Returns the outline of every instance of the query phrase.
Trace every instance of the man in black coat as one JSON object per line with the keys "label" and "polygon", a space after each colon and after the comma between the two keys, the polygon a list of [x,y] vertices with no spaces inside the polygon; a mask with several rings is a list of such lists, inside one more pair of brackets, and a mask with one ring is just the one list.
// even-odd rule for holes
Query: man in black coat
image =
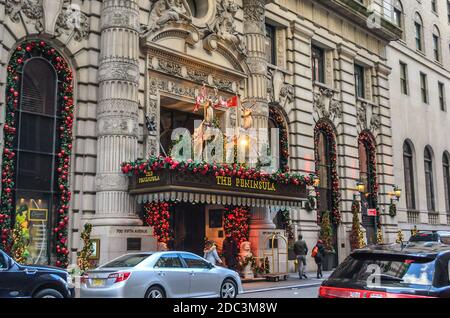
{"label": "man in black coat", "polygon": [[308,278],[305,273],[306,261],[306,256],[308,252],[307,243],[303,240],[303,236],[300,234],[298,237],[298,241],[295,242],[293,248],[298,262],[299,278],[300,279],[304,278],[306,279]]}
{"label": "man in black coat", "polygon": [[228,268],[236,271],[238,266],[238,264],[237,257],[239,252],[238,249],[237,243],[234,239],[230,233],[228,233],[227,235],[226,233],[226,238],[224,239],[222,248],[224,259],[225,257],[225,262]]}

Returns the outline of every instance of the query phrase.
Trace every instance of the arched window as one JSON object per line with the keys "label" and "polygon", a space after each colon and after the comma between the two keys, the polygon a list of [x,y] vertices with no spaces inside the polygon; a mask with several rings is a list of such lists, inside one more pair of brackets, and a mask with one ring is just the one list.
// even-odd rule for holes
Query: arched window
{"label": "arched window", "polygon": [[317,151],[318,157],[318,165],[317,169],[320,180],[320,185],[319,187],[324,194],[325,194],[324,199],[320,207],[322,211],[331,211],[331,191],[329,191],[331,188],[330,180],[331,182],[331,168],[330,147],[327,136],[324,132],[319,132],[318,137],[318,147]]}
{"label": "arched window", "polygon": [[420,51],[423,51],[424,47],[423,38],[423,24],[421,16],[417,13],[416,12],[414,19],[415,33],[415,37],[416,49]]}
{"label": "arched window", "polygon": [[441,62],[441,39],[440,32],[437,26],[434,26],[433,29],[433,36],[432,34],[433,40],[433,54],[435,61]]}
{"label": "arched window", "polygon": [[[4,145],[2,168],[4,191],[0,199],[0,213],[10,217],[11,222],[0,222],[0,231],[10,233],[16,216],[25,217],[29,235],[28,258],[21,261],[34,264],[51,263],[61,267],[67,267],[69,254],[68,241],[69,210],[71,195],[69,184],[70,160],[72,152],[72,135],[74,104],[73,95],[73,74],[65,59],[51,46],[44,41],[24,41],[12,54],[7,69],[6,106],[5,110]],[[7,239],[0,242],[1,249],[8,249],[11,243],[11,234]]]}
{"label": "arched window", "polygon": [[403,7],[402,3],[398,0],[395,0],[394,4],[393,13],[393,19],[395,24],[399,27],[403,29],[404,29],[403,12]]}
{"label": "arched window", "polygon": [[404,176],[405,188],[406,202],[406,206],[408,210],[415,210],[416,208],[415,198],[414,175],[413,156],[413,152],[412,147],[408,141],[405,141],[403,145],[403,160]]}
{"label": "arched window", "polygon": [[424,155],[425,177],[426,187],[427,207],[428,211],[435,211],[435,195],[434,191],[433,170],[433,163],[432,152],[431,148],[428,146],[425,148]]}
{"label": "arched window", "polygon": [[443,167],[444,187],[445,197],[446,209],[447,213],[450,213],[450,154],[446,151],[443,156]]}

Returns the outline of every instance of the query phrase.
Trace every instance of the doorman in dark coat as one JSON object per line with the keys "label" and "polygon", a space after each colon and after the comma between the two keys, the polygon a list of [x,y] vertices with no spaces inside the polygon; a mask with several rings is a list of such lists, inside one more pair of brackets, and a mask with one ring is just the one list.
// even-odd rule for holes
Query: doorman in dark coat
{"label": "doorman in dark coat", "polygon": [[224,239],[222,249],[225,260],[225,264],[226,264],[228,268],[236,271],[238,267],[238,263],[237,258],[239,253],[237,243],[231,234],[226,234],[226,238]]}

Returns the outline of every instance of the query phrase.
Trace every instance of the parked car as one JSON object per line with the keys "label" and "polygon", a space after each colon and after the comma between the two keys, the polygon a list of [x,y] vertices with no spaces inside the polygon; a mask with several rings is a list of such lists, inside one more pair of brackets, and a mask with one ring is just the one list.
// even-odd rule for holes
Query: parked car
{"label": "parked car", "polygon": [[450,245],[450,232],[448,231],[421,231],[410,237],[409,242],[410,243],[422,243],[433,242],[440,243],[448,245]]}
{"label": "parked car", "polygon": [[242,289],[241,281],[237,272],[221,267],[213,265],[204,259],[192,253],[170,251],[172,252],[136,253],[123,255],[93,270],[89,271],[82,277],[80,293],[81,297],[95,297],[158,298],[216,297],[225,298],[235,298]]}
{"label": "parked car", "polygon": [[20,265],[0,249],[0,297],[3,298],[66,298],[72,298],[75,294],[73,285],[71,283],[71,279],[67,271],[55,267],[36,265]]}
{"label": "parked car", "polygon": [[450,298],[450,246],[439,244],[428,246],[422,244],[413,246],[392,245],[378,245],[355,251],[341,263],[328,279],[323,282],[319,290],[319,298],[424,298],[431,297]]}

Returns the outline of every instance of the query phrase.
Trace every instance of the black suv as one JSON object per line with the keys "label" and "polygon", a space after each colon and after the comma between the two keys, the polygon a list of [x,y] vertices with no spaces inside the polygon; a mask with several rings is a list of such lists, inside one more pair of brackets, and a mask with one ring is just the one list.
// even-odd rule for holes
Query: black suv
{"label": "black suv", "polygon": [[17,263],[0,249],[0,298],[20,298],[24,297],[43,298],[70,298],[74,297],[74,289],[70,282],[70,277],[67,271],[58,268],[36,265],[26,266]]}
{"label": "black suv", "polygon": [[398,244],[390,245],[378,245],[355,251],[335,270],[329,278],[322,283],[319,292],[319,297],[324,298],[426,298],[431,297],[450,298],[450,246],[436,243],[431,245],[402,245]]}

